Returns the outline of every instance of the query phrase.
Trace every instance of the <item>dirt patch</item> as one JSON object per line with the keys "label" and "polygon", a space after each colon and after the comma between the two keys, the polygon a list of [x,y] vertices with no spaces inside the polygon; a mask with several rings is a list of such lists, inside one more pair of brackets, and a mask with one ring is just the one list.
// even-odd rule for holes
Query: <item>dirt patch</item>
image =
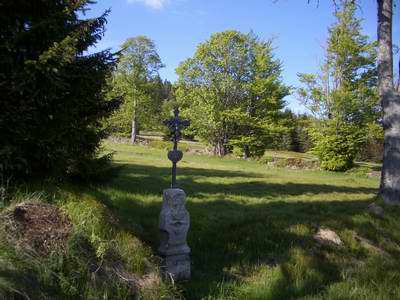
{"label": "dirt patch", "polygon": [[21,203],[16,206],[4,216],[6,220],[5,229],[8,238],[14,242],[25,248],[30,248],[42,255],[47,255],[53,251],[64,251],[66,248],[67,241],[72,229],[72,224],[68,218],[63,214],[57,206],[38,202],[31,203]]}

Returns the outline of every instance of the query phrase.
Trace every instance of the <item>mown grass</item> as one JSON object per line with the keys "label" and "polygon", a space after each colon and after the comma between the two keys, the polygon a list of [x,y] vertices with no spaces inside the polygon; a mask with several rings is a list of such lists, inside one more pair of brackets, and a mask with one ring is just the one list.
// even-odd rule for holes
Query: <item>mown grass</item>
{"label": "mown grass", "polygon": [[[191,216],[191,227],[188,239],[192,252],[193,276],[191,281],[180,286],[186,299],[287,299],[294,298],[327,299],[392,299],[400,297],[398,282],[400,278],[399,258],[400,224],[397,217],[400,212],[398,208],[388,208],[383,219],[371,217],[366,210],[367,206],[376,199],[378,180],[355,174],[344,174],[319,171],[308,171],[271,168],[257,162],[186,154],[179,164],[178,173],[178,184],[186,191],[188,198],[187,207]],[[142,146],[120,145],[107,142],[104,148],[115,152],[115,163],[121,167],[119,174],[106,185],[91,189],[92,195],[107,205],[142,240],[156,250],[158,243],[158,217],[161,205],[162,190],[169,186],[170,165],[163,150]],[[337,232],[344,243],[343,247],[317,246],[312,237],[319,227],[327,227]],[[359,242],[357,236],[365,238],[374,246],[384,251],[385,255]]]}

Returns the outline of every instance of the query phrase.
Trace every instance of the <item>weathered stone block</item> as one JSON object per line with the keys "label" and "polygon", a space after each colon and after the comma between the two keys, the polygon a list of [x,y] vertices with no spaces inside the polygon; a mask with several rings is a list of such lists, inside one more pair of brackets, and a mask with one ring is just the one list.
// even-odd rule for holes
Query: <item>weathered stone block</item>
{"label": "weathered stone block", "polygon": [[174,281],[189,280],[191,276],[191,263],[189,254],[185,254],[181,255],[173,255],[164,257],[163,260],[164,277],[170,277],[168,278],[169,280],[171,276]]}
{"label": "weathered stone block", "polygon": [[163,190],[163,203],[160,215],[159,226],[161,238],[160,240],[159,253],[163,258],[164,263],[163,270],[175,280],[184,280],[190,278],[190,258],[189,256],[190,250],[186,240],[190,224],[190,219],[189,214],[185,207],[186,203],[186,193],[181,189],[173,188]]}

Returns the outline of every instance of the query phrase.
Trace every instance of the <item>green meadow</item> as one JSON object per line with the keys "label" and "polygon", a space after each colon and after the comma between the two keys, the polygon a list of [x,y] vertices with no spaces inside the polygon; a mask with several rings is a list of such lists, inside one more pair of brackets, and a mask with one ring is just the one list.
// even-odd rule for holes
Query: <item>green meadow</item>
{"label": "green meadow", "polygon": [[[364,175],[271,168],[259,162],[199,155],[186,154],[178,166],[178,184],[187,192],[187,208],[191,216],[191,226],[188,239],[192,252],[192,281],[177,285],[183,296],[188,299],[287,299],[304,297],[308,299],[392,299],[400,297],[398,284],[400,277],[399,259],[400,225],[396,217],[399,211],[395,208],[386,211],[384,218],[371,217],[366,208],[375,198],[379,182],[376,178],[369,178]],[[166,150],[144,146],[135,146],[105,142],[104,150],[114,152],[114,161],[118,169],[117,175],[106,184],[90,188],[87,192],[106,205],[121,221],[125,227],[156,252],[158,245],[158,216],[161,208],[162,190],[170,184],[170,163],[166,158]],[[344,242],[342,246],[318,245],[312,237],[320,227],[334,230]]]}

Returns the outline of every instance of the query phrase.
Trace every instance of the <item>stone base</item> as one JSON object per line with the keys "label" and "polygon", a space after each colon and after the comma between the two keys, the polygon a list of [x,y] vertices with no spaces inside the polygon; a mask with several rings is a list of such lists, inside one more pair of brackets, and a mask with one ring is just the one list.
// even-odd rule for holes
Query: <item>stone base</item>
{"label": "stone base", "polygon": [[163,257],[162,268],[162,272],[165,279],[171,279],[175,281],[189,280],[191,276],[191,269],[190,256],[187,254],[183,254],[181,255],[176,255]]}
{"label": "stone base", "polygon": [[163,277],[167,280],[177,281],[184,280],[189,280],[191,275],[190,260],[190,249],[187,243],[186,239],[190,224],[190,216],[185,206],[186,198],[185,192],[182,189],[174,188],[163,190],[163,202],[159,220],[160,240],[160,245],[158,252],[163,259],[162,268]]}

